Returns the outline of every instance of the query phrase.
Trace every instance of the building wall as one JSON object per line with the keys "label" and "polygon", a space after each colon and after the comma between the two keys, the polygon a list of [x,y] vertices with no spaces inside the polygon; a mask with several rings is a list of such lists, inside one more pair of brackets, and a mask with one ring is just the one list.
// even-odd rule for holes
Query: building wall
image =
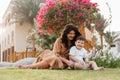
{"label": "building wall", "polygon": [[26,38],[28,34],[28,30],[32,27],[30,24],[26,24],[20,25],[21,24],[16,24],[15,30],[15,34],[14,41],[15,39],[14,43],[15,42],[14,48],[15,46],[15,51],[18,52],[26,51],[27,41],[26,43]]}
{"label": "building wall", "polygon": [[26,23],[27,24],[23,24],[21,25],[17,23],[12,23],[14,24],[10,24],[3,26],[2,34],[1,43],[2,46],[1,47],[2,52],[1,50],[1,56],[3,56],[1,59],[1,61],[6,61],[8,58],[7,59],[8,55],[15,53],[14,52],[14,51],[19,52],[25,52],[26,51],[27,41],[26,43],[26,38],[28,34],[28,32],[31,28],[32,26],[31,25]]}
{"label": "building wall", "polygon": [[2,24],[0,24],[0,61],[1,59],[1,46],[2,34]]}
{"label": "building wall", "polygon": [[13,36],[15,29],[15,25],[13,24],[9,25],[8,25],[3,28],[2,39],[2,49],[3,51],[11,47],[12,46],[14,46],[14,39],[13,41],[14,36]]}
{"label": "building wall", "polygon": [[18,52],[21,51],[25,51],[25,48],[27,44],[26,41],[26,37],[28,34],[28,30],[32,27],[28,24],[21,25],[17,24],[12,24],[10,25],[5,27],[3,30],[2,37],[3,35],[2,40],[2,49],[3,51],[13,46],[14,46],[16,52],[17,50]]}
{"label": "building wall", "polygon": [[[5,25],[4,23],[2,26],[1,39],[1,43],[0,41],[1,45],[1,62],[3,60],[3,56],[9,54],[10,54],[10,50],[11,46],[14,46],[13,39],[11,38],[13,38],[12,34],[14,31],[15,26],[11,24],[8,25],[8,24]],[[7,56],[6,57],[7,59]]]}
{"label": "building wall", "polygon": [[[5,55],[10,55],[11,54],[15,51],[17,52],[21,52],[26,51],[27,41],[26,43],[26,38],[28,34],[28,32],[31,27],[31,25],[26,23],[25,24],[11,23],[11,21],[15,21],[9,17],[12,15],[10,15],[11,13],[11,9],[10,5],[9,5],[3,17],[3,21],[2,25],[3,23],[2,30],[3,28],[2,33],[2,38],[0,38],[1,42],[0,40],[0,45],[2,45],[0,49],[1,49],[1,55],[4,55],[1,57],[4,57],[5,56],[5,60],[9,57]],[[45,2],[45,0],[41,0],[41,2]],[[5,61],[3,60],[4,58],[3,59],[1,58],[1,62],[2,60]]]}

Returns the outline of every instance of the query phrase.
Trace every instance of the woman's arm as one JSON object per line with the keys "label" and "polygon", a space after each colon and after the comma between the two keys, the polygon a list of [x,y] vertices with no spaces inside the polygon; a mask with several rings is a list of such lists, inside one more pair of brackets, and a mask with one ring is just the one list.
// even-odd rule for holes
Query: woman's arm
{"label": "woman's arm", "polygon": [[60,56],[59,57],[62,61],[62,62],[66,63],[69,67],[73,67],[75,65],[67,59]]}
{"label": "woman's arm", "polygon": [[53,51],[56,55],[60,56],[61,45],[60,42],[61,41],[60,38],[57,38],[54,44]]}

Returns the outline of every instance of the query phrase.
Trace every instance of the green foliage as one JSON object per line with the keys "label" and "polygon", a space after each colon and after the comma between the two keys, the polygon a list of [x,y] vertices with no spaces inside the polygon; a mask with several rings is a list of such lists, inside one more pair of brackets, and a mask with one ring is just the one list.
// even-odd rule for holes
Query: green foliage
{"label": "green foliage", "polygon": [[110,23],[110,21],[106,19],[105,19],[103,15],[99,13],[97,13],[95,14],[95,18],[94,22],[96,26],[97,27],[95,27],[98,32],[103,32],[105,29]]}
{"label": "green foliage", "polygon": [[11,11],[10,16],[9,14],[10,18],[14,19],[12,21],[12,22],[25,23],[25,22],[29,23],[33,25],[34,23],[33,19],[37,17],[36,16],[39,10],[39,6],[42,1],[43,3],[43,0],[12,0],[10,5]]}
{"label": "green foliage", "polygon": [[117,59],[111,55],[113,53],[108,53],[108,50],[105,54],[104,52],[105,56],[95,57],[93,59],[93,57],[90,59],[96,62],[98,66],[104,66],[106,68],[120,68],[120,58]]}
{"label": "green foliage", "polygon": [[106,42],[107,42],[109,46],[113,45],[118,38],[119,40],[119,35],[114,32],[106,31],[108,32],[104,33],[104,37]]}
{"label": "green foliage", "polygon": [[45,30],[43,35],[39,34],[39,32],[37,32],[38,37],[36,39],[36,44],[43,48],[44,49],[53,49],[54,43],[57,37],[57,35],[55,34],[51,34],[49,35],[46,30]]}
{"label": "green foliage", "polygon": [[60,30],[63,29],[66,24],[70,24],[71,23],[77,26],[81,26],[80,25],[82,22],[91,21],[94,17],[95,16],[94,13],[98,13],[98,8],[96,7],[98,7],[97,3],[93,3],[88,0],[84,1],[80,0],[79,1],[75,0],[49,0],[51,1],[47,0],[45,6],[41,7],[41,8],[37,16],[37,22],[38,26],[44,29],[49,28],[51,28],[57,30],[58,32],[62,31]]}

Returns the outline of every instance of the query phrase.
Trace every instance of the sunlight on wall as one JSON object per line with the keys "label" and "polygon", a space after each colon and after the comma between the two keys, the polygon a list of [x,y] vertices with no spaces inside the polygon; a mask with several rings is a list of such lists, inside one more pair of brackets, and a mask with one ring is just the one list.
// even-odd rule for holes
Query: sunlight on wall
{"label": "sunlight on wall", "polygon": [[9,4],[11,0],[0,0],[0,24],[2,22],[2,18]]}

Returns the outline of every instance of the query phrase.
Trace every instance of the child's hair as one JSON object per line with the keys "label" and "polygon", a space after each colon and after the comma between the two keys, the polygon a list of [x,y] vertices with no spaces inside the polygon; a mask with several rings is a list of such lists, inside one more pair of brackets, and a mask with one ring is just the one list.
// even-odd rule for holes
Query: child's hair
{"label": "child's hair", "polygon": [[79,36],[76,38],[76,42],[78,40],[87,41],[83,36]]}

